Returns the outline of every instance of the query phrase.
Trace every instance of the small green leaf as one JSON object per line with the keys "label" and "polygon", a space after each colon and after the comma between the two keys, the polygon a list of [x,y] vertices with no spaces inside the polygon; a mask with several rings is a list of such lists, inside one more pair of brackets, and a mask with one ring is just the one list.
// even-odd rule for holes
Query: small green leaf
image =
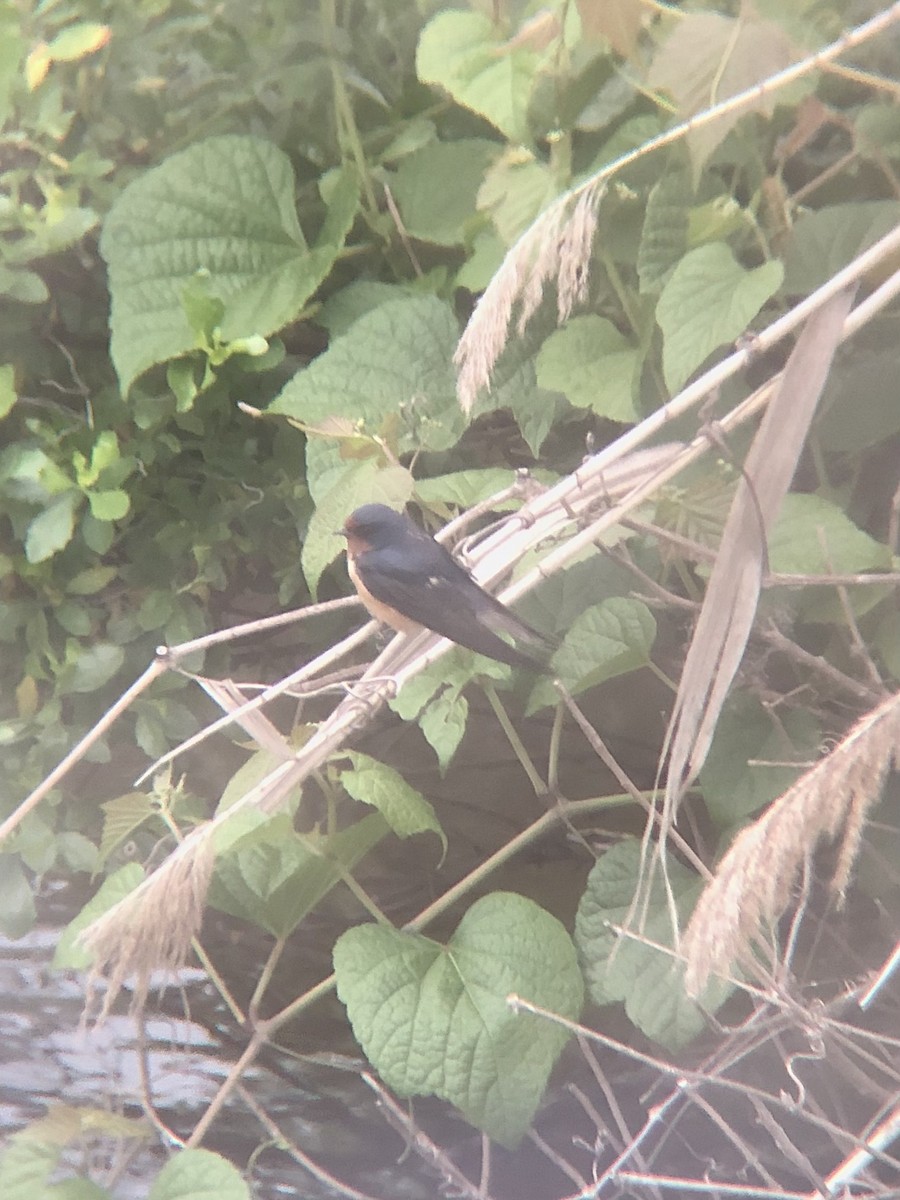
{"label": "small green leaf", "polygon": [[214,1152],[201,1149],[187,1149],[180,1151],[166,1163],[156,1178],[148,1194],[148,1200],[250,1200],[250,1191],[240,1172],[233,1164]]}
{"label": "small green leaf", "polygon": [[68,691],[79,693],[93,692],[107,683],[120,669],[124,661],[124,650],[121,646],[107,642],[99,642],[80,650],[75,662],[73,672],[68,684]]}
{"label": "small green leaf", "polygon": [[666,382],[672,392],[678,391],[693,371],[721,346],[732,342],[748,329],[751,321],[781,285],[783,274],[782,264],[774,259],[748,271],[739,264],[726,244],[719,242],[699,247],[686,254],[677,265],[663,288],[657,307],[657,321],[663,333],[663,363]]}
{"label": "small green leaf", "polygon": [[538,1106],[550,1072],[569,1034],[551,1023],[510,1009],[506,998],[512,993],[574,1021],[580,1016],[584,988],[572,943],[563,925],[533,902],[512,893],[496,893],[479,900],[465,915],[447,947],[425,937],[371,924],[346,931],[334,947],[338,994],[347,1007],[356,1038],[387,1085],[403,1095],[438,1095],[456,1106],[468,1120],[506,1146],[514,1146],[525,1133]]}
{"label": "small green leaf", "polygon": [[1,365],[0,370],[0,421],[10,412],[17,400],[15,385],[15,371],[11,365]]}
{"label": "small green leaf", "polygon": [[129,863],[107,878],[94,896],[81,911],[63,930],[58,941],[52,964],[55,968],[85,969],[91,965],[90,953],[79,943],[79,935],[94,921],[133,891],[144,879],[144,871],[138,863]]}
{"label": "small green leaf", "polygon": [[76,511],[80,501],[80,493],[73,489],[62,494],[47,508],[32,520],[28,528],[25,543],[26,557],[30,563],[43,562],[64,548],[71,540],[74,532]]}
{"label": "small green leaf", "polygon": [[118,570],[115,566],[93,566],[77,573],[68,581],[65,587],[66,592],[71,595],[93,595],[102,590],[116,577]]}
{"label": "small green leaf", "polygon": [[[619,940],[617,929],[628,921],[640,876],[642,860],[640,843],[629,838],[602,854],[591,871],[577,914],[575,937],[590,993],[595,1003],[602,1005],[623,1001],[630,1020],[647,1036],[673,1050],[686,1045],[707,1026],[705,1012],[716,1012],[731,990],[723,985],[711,985],[699,1003],[688,999],[681,981],[682,969],[673,955],[655,947],[672,947],[674,941],[666,886],[657,873],[648,900],[638,907],[645,917],[639,934]],[[666,861],[671,890],[682,929],[704,885],[698,876],[669,855]]]}
{"label": "small green leaf", "polygon": [[17,856],[10,853],[0,854],[0,930],[6,937],[17,939],[28,933],[34,926],[36,915],[32,885],[25,873]]}
{"label": "small green leaf", "polygon": [[88,499],[92,516],[97,520],[110,522],[122,519],[128,513],[130,506],[130,500],[128,494],[120,489],[112,489],[107,491],[89,492]]}
{"label": "small green leaf", "polygon": [[529,140],[527,108],[539,59],[529,48],[504,43],[496,36],[494,24],[486,14],[454,10],[438,13],[421,32],[416,58],[417,73],[420,81],[441,86],[460,104],[483,116],[513,142],[526,144]]}
{"label": "small green leaf", "polygon": [[394,833],[403,838],[422,832],[436,832],[446,852],[446,838],[432,806],[420,792],[410,786],[395,769],[365,754],[351,750],[348,754],[353,769],[342,772],[340,778],[342,786],[355,800],[372,806],[382,814]]}
{"label": "small green leaf", "polygon": [[[552,670],[573,695],[604,681],[646,665],[656,634],[656,623],[649,609],[640,601],[622,597],[613,597],[585,610],[575,619],[567,632],[563,644],[552,658]],[[549,679],[542,679],[535,686],[528,705],[529,714],[556,703],[559,696]]]}
{"label": "small green leaf", "polygon": [[608,321],[593,314],[571,319],[565,327],[550,335],[543,344],[537,358],[537,382],[541,387],[562,392],[573,405],[591,409],[599,415],[618,422],[631,422],[637,419],[635,395],[640,358],[637,349]]}
{"label": "small green leaf", "polygon": [[64,29],[49,42],[48,51],[53,61],[68,62],[77,61],[97,51],[108,43],[111,33],[109,26],[94,22],[78,22]]}
{"label": "small green leaf", "polygon": [[128,838],[150,818],[158,816],[158,809],[154,804],[150,796],[145,792],[135,791],[105,802],[101,805],[104,815],[99,851],[99,865],[105,864],[113,850]]}
{"label": "small green leaf", "polygon": [[211,292],[211,276],[208,269],[200,268],[184,285],[181,291],[181,301],[189,326],[196,336],[198,345],[212,343],[214,331],[221,327],[225,314],[225,306],[222,300]]}
{"label": "small green leaf", "polygon": [[452,759],[464,735],[468,719],[468,702],[462,694],[450,689],[445,689],[431,700],[419,717],[419,725],[426,739],[436,754],[441,771],[445,771]]}
{"label": "small green leaf", "polygon": [[0,264],[0,295],[4,295],[18,302],[28,304],[40,304],[49,299],[49,291],[41,276],[35,272],[23,269],[12,269]]}

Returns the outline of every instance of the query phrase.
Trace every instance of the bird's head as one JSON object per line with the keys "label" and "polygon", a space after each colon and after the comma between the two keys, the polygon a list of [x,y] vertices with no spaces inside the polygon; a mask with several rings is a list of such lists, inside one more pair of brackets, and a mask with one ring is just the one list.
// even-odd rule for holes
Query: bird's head
{"label": "bird's head", "polygon": [[348,552],[351,556],[369,549],[377,549],[394,543],[405,536],[408,531],[409,521],[404,515],[381,504],[367,504],[355,510],[346,520],[341,533],[347,538]]}

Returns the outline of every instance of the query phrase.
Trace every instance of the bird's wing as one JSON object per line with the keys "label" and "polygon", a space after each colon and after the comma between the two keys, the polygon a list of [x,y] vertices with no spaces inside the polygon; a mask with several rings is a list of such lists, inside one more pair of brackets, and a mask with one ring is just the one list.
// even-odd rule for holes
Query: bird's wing
{"label": "bird's wing", "polygon": [[[424,570],[425,562],[420,561],[418,570],[411,571],[397,558],[380,552],[377,564],[373,566],[365,559],[358,564],[366,587],[376,599],[431,630],[465,647],[515,666],[531,666],[548,652],[550,644],[472,580],[466,571],[448,556],[434,556],[428,564],[430,571]],[[528,649],[518,650],[496,635],[494,628],[526,641]]]}

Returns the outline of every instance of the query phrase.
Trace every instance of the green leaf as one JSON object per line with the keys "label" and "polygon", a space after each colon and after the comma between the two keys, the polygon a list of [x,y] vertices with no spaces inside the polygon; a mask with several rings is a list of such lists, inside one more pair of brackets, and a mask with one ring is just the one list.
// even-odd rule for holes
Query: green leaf
{"label": "green leaf", "polygon": [[793,227],[785,251],[785,287],[788,292],[804,295],[819,287],[858,255],[892,230],[900,221],[900,203],[896,200],[862,201],[831,206],[801,215]]}
{"label": "green leaf", "polygon": [[688,211],[693,195],[686,170],[669,170],[652,189],[647,201],[637,263],[641,294],[658,294],[688,247]]}
{"label": "green leaf", "polygon": [[254,824],[224,851],[217,845],[219,855],[209,893],[209,903],[224,912],[255,923],[276,937],[286,937],[389,831],[387,823],[380,813],[372,813],[349,827],[327,837],[296,834],[290,814],[281,814]]}
{"label": "green leaf", "polygon": [[143,881],[144,871],[138,863],[128,863],[106,879],[92,898],[62,932],[56,947],[52,964],[57,969],[85,969],[91,965],[90,953],[78,942],[80,934],[94,921],[133,891]]}
{"label": "green leaf", "polygon": [[[561,646],[552,658],[552,670],[573,695],[604,681],[646,665],[656,634],[656,623],[649,609],[640,601],[622,597],[613,597],[583,611],[572,623]],[[557,703],[558,694],[549,679],[542,679],[535,686],[528,704],[528,714]]]}
{"label": "green leaf", "polygon": [[233,1164],[214,1152],[201,1149],[187,1149],[180,1151],[166,1163],[156,1178],[148,1194],[148,1200],[250,1200],[250,1191],[241,1174]]}
{"label": "green leaf", "polygon": [[511,992],[574,1021],[581,1013],[583,986],[572,943],[562,924],[531,901],[512,893],[496,893],[479,900],[465,915],[447,947],[423,936],[372,925],[347,930],[334,947],[338,994],[347,1007],[354,1034],[386,1084],[403,1095],[437,1095],[455,1105],[468,1120],[506,1146],[514,1146],[530,1126],[550,1072],[569,1034],[559,1027],[525,1013],[515,1014],[506,1002]]}
{"label": "green leaf", "polygon": [[375,280],[356,280],[336,292],[325,301],[316,313],[316,322],[328,330],[333,339],[342,336],[362,317],[385,304],[401,299],[410,299],[415,293],[409,285],[387,283]]}
{"label": "green leaf", "polygon": [[17,400],[17,395],[15,385],[15,371],[11,365],[1,365],[0,370],[0,421],[10,412]]}
{"label": "green leaf", "polygon": [[456,102],[483,116],[513,142],[527,143],[530,139],[527,117],[528,104],[539,59],[533,51],[498,40],[493,22],[485,14],[453,10],[440,13],[427,24],[421,33],[416,58],[416,68],[420,81],[443,87]]}
{"label": "green leaf", "polygon": [[350,178],[334,190],[335,219],[326,221],[319,242],[310,250],[300,227],[295,209],[293,172],[288,157],[274,145],[251,136],[225,135],[197,143],[136,178],[117,199],[105,222],[100,248],[108,264],[111,296],[111,353],[124,393],[139,375],[155,364],[184,354],[197,345],[197,337],[185,313],[184,293],[199,271],[209,271],[209,293],[225,305],[220,334],[224,343],[252,335],[267,336],[293,319],[329,272],[349,230],[348,197],[356,194]]}
{"label": "green leaf", "polygon": [[[707,1026],[705,1012],[716,1012],[731,990],[723,985],[710,986],[697,1003],[689,999],[683,989],[681,966],[673,956],[646,943],[672,948],[674,942],[667,892],[662,878],[655,876],[647,903],[642,902],[638,910],[647,916],[638,935],[619,939],[615,928],[626,925],[641,872],[641,847],[635,839],[627,839],[601,854],[591,872],[577,912],[575,938],[592,999],[601,1006],[623,1000],[628,1018],[648,1037],[672,1050],[685,1046]],[[666,866],[680,924],[683,928],[704,885],[696,875],[669,854]]]}
{"label": "green leaf", "polygon": [[[896,345],[878,349],[866,349],[857,354],[842,354],[832,368],[821,402],[815,430],[825,450],[851,455],[887,440],[900,431],[900,405],[896,404],[897,362]],[[888,336],[893,338],[893,330],[888,330]]]}
{"label": "green leaf", "polygon": [[76,61],[95,52],[108,43],[110,36],[109,26],[94,22],[78,22],[61,31],[49,42],[48,51],[53,60],[63,62]]}
{"label": "green leaf", "polygon": [[[450,306],[433,296],[415,296],[383,304],[360,318],[305,370],[298,372],[267,409],[313,426],[340,416],[363,424],[368,433],[379,434],[387,421],[397,430],[399,452],[413,452],[418,449],[444,451],[455,443],[465,426],[456,393],[456,376],[452,361],[459,333],[457,320]],[[308,483],[315,497],[318,480],[318,463],[311,455],[307,453]]]}
{"label": "green leaf", "polygon": [[347,755],[352,765],[352,770],[342,771],[340,777],[341,784],[352,798],[375,808],[381,813],[394,833],[403,839],[420,832],[432,832],[438,835],[446,852],[446,838],[431,804],[393,768],[365,754],[351,750]]}
{"label": "green leaf", "polygon": [[877,541],[854,524],[839,507],[824,498],[811,494],[790,493],[786,496],[769,539],[768,554],[770,570],[777,573],[822,574],[831,572],[858,573],[872,568],[890,568],[890,552],[887,546]]}
{"label": "green leaf", "polygon": [[28,527],[25,543],[26,557],[31,564],[45,561],[63,549],[71,540],[74,532],[76,511],[80,502],[80,493],[73,489],[63,493],[47,508],[32,520]]}
{"label": "green leaf", "polygon": [[301,554],[301,564],[311,592],[315,593],[323,571],[344,551],[345,544],[339,533],[347,516],[363,503],[383,503],[400,511],[412,495],[414,484],[412,476],[405,467],[396,466],[381,468],[372,460],[350,464],[335,482],[327,494],[321,497],[309,523]]}
{"label": "green leaf", "polygon": [[539,214],[559,193],[559,180],[555,172],[545,163],[517,150],[502,157],[486,172],[484,183],[478,194],[478,208],[489,214],[505,248],[511,245],[533,222]]}
{"label": "green leaf", "polygon": [[89,1179],[72,1177],[53,1184],[46,1191],[43,1200],[113,1200],[112,1194],[106,1189]]}
{"label": "green leaf", "polygon": [[766,302],[778,289],[782,281],[783,269],[780,262],[773,260],[751,270],[744,269],[735,259],[729,247],[722,242],[705,245],[691,251],[681,259],[663,288],[657,307],[657,321],[663,333],[663,363],[666,382],[673,393],[679,390],[692,372],[722,345],[732,342],[743,333]]}
{"label": "green leaf", "polygon": [[476,217],[476,198],[486,170],[499,153],[498,144],[482,139],[464,138],[451,142],[434,142],[409,155],[402,160],[390,184],[391,190],[400,212],[406,232],[414,238],[444,246],[460,245],[465,241],[468,228]]}
{"label": "green leaf", "polygon": [[[511,486],[511,473],[507,468],[494,467],[490,468],[475,468],[415,481],[415,498],[427,506],[452,505],[465,510]],[[519,502],[514,498],[496,505],[497,512],[518,507]],[[548,474],[538,472],[548,483],[556,479]]]}
{"label": "green leaf", "polygon": [[46,1182],[58,1162],[63,1147],[39,1141],[28,1135],[30,1130],[26,1129],[10,1137],[0,1163],[0,1192],[6,1200],[34,1200],[46,1197]]}
{"label": "green leaf", "polygon": [[26,875],[18,857],[10,853],[2,853],[0,857],[0,931],[7,937],[14,939],[22,937],[33,928],[36,918],[32,884]]}
{"label": "green leaf", "polygon": [[220,328],[225,316],[225,303],[211,292],[211,277],[208,269],[202,267],[186,282],[181,290],[181,301],[187,321],[199,344],[212,341],[214,332]]}
{"label": "green leaf", "polygon": [[618,422],[632,422],[638,418],[635,401],[638,368],[640,361],[639,351],[608,321],[593,314],[571,319],[567,325],[549,336],[543,344],[537,358],[537,382],[541,387],[562,392],[573,405],[591,409],[599,415]]}
{"label": "green leaf", "polygon": [[436,754],[441,771],[445,771],[455,754],[464,735],[468,719],[468,702],[462,694],[452,689],[445,689],[431,700],[419,717],[419,725],[426,739]]}
{"label": "green leaf", "polygon": [[118,575],[118,568],[113,566],[93,566],[79,572],[69,579],[65,587],[66,593],[70,595],[93,595],[102,590]]}
{"label": "green leaf", "polygon": [[130,500],[128,494],[120,489],[111,489],[111,490],[88,493],[88,499],[92,516],[97,520],[110,522],[122,519],[128,513],[130,506]]}
{"label": "green leaf", "polygon": [[780,796],[798,777],[818,755],[820,731],[811,714],[802,709],[784,712],[776,721],[754,697],[739,692],[730,701],[719,718],[713,740],[699,778],[706,806],[712,819],[720,830],[729,828]]}
{"label": "green leaf", "polygon": [[81,650],[74,664],[74,670],[68,684],[68,691],[79,693],[93,692],[107,683],[122,667],[125,655],[122,646],[107,642],[98,642]]}
{"label": "green leaf", "polygon": [[53,1184],[49,1187],[44,1195],[44,1200],[113,1200],[112,1194],[106,1189],[89,1179],[72,1177]]}
{"label": "green leaf", "polygon": [[101,806],[104,814],[99,851],[99,865],[105,864],[113,850],[128,838],[150,818],[158,816],[158,809],[146,792],[134,791],[105,802]]}
{"label": "green leaf", "polygon": [[49,291],[41,276],[35,272],[23,269],[12,269],[0,264],[0,295],[4,295],[18,302],[28,304],[40,304],[49,299]]}

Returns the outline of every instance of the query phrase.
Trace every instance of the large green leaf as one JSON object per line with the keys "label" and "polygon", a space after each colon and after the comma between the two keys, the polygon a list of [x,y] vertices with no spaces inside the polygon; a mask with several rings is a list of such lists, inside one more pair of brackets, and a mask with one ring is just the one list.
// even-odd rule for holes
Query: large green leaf
{"label": "large green leaf", "polygon": [[[567,631],[562,645],[553,656],[552,669],[555,677],[561,680],[573,695],[602,682],[646,665],[656,636],[656,623],[649,609],[640,601],[624,597],[613,597],[583,611],[575,619]],[[529,714],[557,702],[558,695],[550,679],[542,679],[535,686],[528,705]]]}
{"label": "large green leaf", "polygon": [[578,1019],[583,999],[583,985],[571,939],[559,921],[528,899],[511,893],[496,893],[479,900],[466,914],[447,947],[423,936],[372,924],[345,931],[333,949],[339,996],[346,1005],[354,1032],[369,1059],[387,1085],[403,1095],[438,1095],[456,1106],[468,1120],[505,1145],[513,1146],[527,1130],[541,1098],[549,1074],[569,1034],[547,1021],[511,1011],[506,998],[513,993],[569,1019]]}
{"label": "large green leaf", "polygon": [[[577,914],[575,938],[593,1001],[601,1005],[623,1001],[630,1020],[650,1038],[674,1050],[686,1044],[706,1027],[705,1012],[715,1012],[729,993],[723,985],[709,988],[698,1003],[688,998],[682,985],[682,968],[672,954],[656,947],[673,947],[674,939],[667,891],[662,877],[655,876],[648,901],[638,907],[645,917],[637,936],[620,938],[617,931],[632,915],[631,910],[640,875],[642,858],[640,844],[632,839],[619,843],[601,855],[590,874]],[[679,922],[683,928],[702,889],[702,880],[670,855],[666,864]]]}
{"label": "large green leaf", "polygon": [[596,315],[587,315],[571,319],[565,327],[550,335],[541,348],[537,361],[537,382],[542,387],[562,392],[574,406],[590,408],[599,415],[620,422],[632,422],[638,417],[635,402],[638,364],[640,360],[638,350],[608,321]]}
{"label": "large green leaf", "polygon": [[890,566],[889,548],[855,525],[842,509],[825,498],[813,494],[792,493],[786,496],[768,542],[769,570],[780,573],[823,574],[831,572],[856,573]]}
{"label": "large green leaf", "polygon": [[641,293],[655,294],[659,292],[688,248],[688,211],[693,195],[686,171],[669,170],[651,190],[647,202],[637,261]]}
{"label": "large green leaf", "polygon": [[711,746],[699,778],[708,812],[718,827],[722,830],[734,825],[776,798],[788,788],[818,754],[820,731],[811,713],[801,709],[785,712],[775,721],[754,696],[737,694],[720,716]]}
{"label": "large green leaf", "polygon": [[[456,395],[456,378],[451,359],[458,339],[458,324],[450,306],[433,296],[415,296],[385,303],[362,316],[306,369],[297,373],[266,410],[315,427],[339,417],[362,423],[369,435],[390,431],[400,451],[445,450],[454,444],[465,426]],[[314,496],[324,471],[345,467],[336,453],[322,453],[319,447],[332,445],[316,438],[310,440],[307,453],[308,483]]]}
{"label": "large green leaf", "polygon": [[219,855],[209,893],[209,903],[224,912],[253,921],[276,937],[286,937],[321,900],[388,831],[387,821],[377,812],[329,836],[296,834],[289,814],[279,814],[252,827],[223,854]]}
{"label": "large green leaf", "polygon": [[657,307],[657,321],[663,333],[663,363],[666,382],[673,392],[677,391],[692,373],[713,351],[739,337],[766,302],[779,289],[783,274],[781,263],[773,259],[752,270],[744,269],[735,259],[729,247],[720,242],[705,245],[691,251],[680,260],[663,288]]}
{"label": "large green leaf", "polygon": [[124,393],[147,368],[195,349],[199,339],[186,314],[182,296],[201,271],[207,291],[224,305],[220,334],[224,341],[271,333],[294,319],[330,270],[351,226],[356,207],[356,184],[348,174],[331,193],[328,217],[315,247],[309,248],[296,215],[294,175],[287,155],[270,143],[251,136],[227,135],[208,139],[176,154],[132,182],[113,205],[103,229],[100,248],[108,264],[111,299],[111,353]]}
{"label": "large green leaf", "polygon": [[821,285],[856,256],[887,234],[900,222],[900,203],[896,200],[862,201],[836,205],[802,214],[792,228],[785,252],[786,290],[802,294],[812,291]]}
{"label": "large green leaf", "polygon": [[486,118],[511,141],[528,143],[527,108],[539,56],[528,48],[505,43],[497,36],[496,25],[483,13],[452,10],[438,13],[421,32],[416,59],[416,69],[421,81],[443,87],[457,102]]}
{"label": "large green leaf", "polygon": [[391,189],[400,211],[406,232],[414,238],[452,247],[463,242],[470,226],[477,222],[476,197],[488,166],[499,154],[499,145],[484,139],[461,139],[448,143],[432,142],[402,160],[391,183]]}

